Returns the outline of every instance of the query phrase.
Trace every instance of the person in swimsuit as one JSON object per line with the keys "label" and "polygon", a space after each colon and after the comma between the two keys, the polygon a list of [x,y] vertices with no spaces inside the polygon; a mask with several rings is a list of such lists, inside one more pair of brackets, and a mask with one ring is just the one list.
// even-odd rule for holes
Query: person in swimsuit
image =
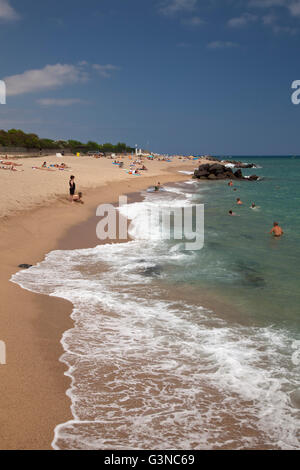
{"label": "person in swimsuit", "polygon": [[244,204],[243,203],[240,199],[239,197],[237,200],[237,204],[240,205]]}
{"label": "person in swimsuit", "polygon": [[84,204],[83,200],[82,199],[82,194],[83,196],[82,192],[79,192],[78,195],[74,195],[73,200],[73,202],[75,202],[79,203]]}
{"label": "person in swimsuit", "polygon": [[271,229],[270,234],[274,234],[275,237],[281,237],[284,233],[282,229],[278,224],[277,222],[274,222],[272,230]]}
{"label": "person in swimsuit", "polygon": [[70,197],[70,201],[73,201],[73,198],[75,193],[76,187],[75,180],[75,176],[71,176],[70,179],[69,183]]}

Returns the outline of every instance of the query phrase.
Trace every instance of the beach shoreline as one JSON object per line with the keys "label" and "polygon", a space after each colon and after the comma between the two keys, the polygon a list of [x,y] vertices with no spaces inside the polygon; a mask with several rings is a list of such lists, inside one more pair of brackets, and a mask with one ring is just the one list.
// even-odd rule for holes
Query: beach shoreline
{"label": "beach shoreline", "polygon": [[[71,228],[88,220],[95,212],[96,207],[101,203],[116,203],[120,194],[136,193],[158,182],[158,176],[162,184],[187,180],[187,174],[180,174],[178,170],[191,169],[191,162],[181,164],[157,171],[155,175],[127,178],[107,184],[85,191],[85,205],[70,204],[66,198],[61,197],[42,207],[21,211],[11,217],[2,218],[0,248],[2,263],[0,274],[1,311],[0,320],[0,339],[6,343],[7,364],[0,367],[1,421],[0,448],[5,450],[18,449],[50,449],[55,426],[72,418],[69,399],[65,394],[70,385],[70,379],[65,376],[66,366],[58,361],[64,350],[60,342],[63,332],[71,328],[73,323],[70,317],[73,308],[71,304],[64,300],[30,292],[9,281],[11,277],[18,269],[18,265],[24,263],[35,264],[41,261],[47,253],[61,247],[61,241]],[[78,245],[85,246],[86,241],[80,240],[78,235]]]}

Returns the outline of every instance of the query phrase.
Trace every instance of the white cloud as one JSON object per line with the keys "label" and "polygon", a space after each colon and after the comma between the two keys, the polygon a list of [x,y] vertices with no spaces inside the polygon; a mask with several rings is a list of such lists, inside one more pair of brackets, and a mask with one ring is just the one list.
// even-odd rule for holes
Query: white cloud
{"label": "white cloud", "polygon": [[299,33],[299,31],[294,22],[293,24],[289,24],[286,20],[285,24],[281,24],[282,13],[284,13],[284,10],[289,13],[291,17],[295,19],[300,18],[300,0],[249,0],[249,6],[267,10],[269,10],[261,19],[264,25],[270,26],[275,34],[286,33],[294,35]]}
{"label": "white cloud", "polygon": [[233,48],[238,47],[240,46],[236,43],[228,41],[213,41],[208,44],[207,47],[211,49],[216,49]]}
{"label": "white cloud", "polygon": [[299,29],[297,28],[292,27],[288,26],[273,25],[273,29],[274,33],[278,34],[283,33],[292,34],[290,35],[295,35],[299,33]]}
{"label": "white cloud", "polygon": [[160,12],[167,15],[169,15],[184,11],[191,11],[195,10],[197,4],[197,0],[165,0],[161,3]]}
{"label": "white cloud", "polygon": [[264,8],[268,7],[281,6],[286,6],[290,0],[250,0],[249,4],[251,5],[249,6],[255,6]]}
{"label": "white cloud", "polygon": [[249,13],[245,13],[239,17],[232,18],[228,21],[228,25],[231,27],[235,28],[242,27],[246,25],[251,22],[255,22],[258,19],[257,16]]}
{"label": "white cloud", "polygon": [[94,64],[93,67],[102,77],[108,78],[110,77],[112,72],[115,71],[120,70],[120,67],[112,65],[112,64],[101,65],[99,64]]}
{"label": "white cloud", "polygon": [[18,19],[19,17],[18,13],[15,10],[10,4],[9,0],[0,0],[0,19],[9,21]]}
{"label": "white cloud", "polygon": [[4,78],[6,85],[8,96],[12,96],[37,92],[43,90],[56,88],[68,84],[87,80],[87,74],[80,69],[81,68],[73,65],[63,64],[57,64],[55,65],[46,65],[43,69],[29,70],[21,74],[11,76]]}
{"label": "white cloud", "polygon": [[289,10],[292,16],[300,17],[300,1],[295,1],[289,5]]}
{"label": "white cloud", "polygon": [[250,0],[249,5],[254,7],[267,8],[283,7],[287,8],[291,15],[291,16],[296,17],[300,17],[300,0]]}
{"label": "white cloud", "polygon": [[180,48],[190,48],[191,46],[191,44],[189,43],[183,42],[181,42],[177,44],[177,47]]}
{"label": "white cloud", "polygon": [[183,21],[184,24],[191,26],[195,26],[196,27],[205,24],[205,21],[201,18],[197,16],[193,16],[193,17],[188,18],[184,20]]}
{"label": "white cloud", "polygon": [[75,104],[87,104],[88,102],[84,100],[75,98],[73,99],[58,99],[44,98],[46,99],[41,99],[37,100],[37,103],[43,106],[57,106],[64,107],[71,106]]}
{"label": "white cloud", "polygon": [[276,16],[272,13],[268,14],[266,14],[266,15],[262,17],[262,20],[265,25],[273,25],[276,21],[277,20]]}

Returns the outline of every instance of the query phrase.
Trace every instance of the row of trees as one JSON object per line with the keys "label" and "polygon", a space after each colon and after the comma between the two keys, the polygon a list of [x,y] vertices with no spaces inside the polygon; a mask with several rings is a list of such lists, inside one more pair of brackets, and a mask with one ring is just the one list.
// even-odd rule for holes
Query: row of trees
{"label": "row of trees", "polygon": [[45,138],[39,138],[38,135],[31,133],[26,133],[21,130],[13,129],[6,131],[0,129],[0,147],[18,147],[34,149],[70,149],[74,151],[78,150],[82,152],[94,151],[122,153],[123,152],[131,152],[135,149],[129,147],[124,143],[119,143],[115,145],[109,143],[101,144],[91,141],[85,143],[75,140],[66,140],[68,141],[61,140],[57,141]]}

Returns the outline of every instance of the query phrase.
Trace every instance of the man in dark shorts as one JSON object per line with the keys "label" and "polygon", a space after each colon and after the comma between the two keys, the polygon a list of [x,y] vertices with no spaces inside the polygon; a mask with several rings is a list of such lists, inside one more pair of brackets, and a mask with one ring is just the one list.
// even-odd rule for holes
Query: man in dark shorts
{"label": "man in dark shorts", "polygon": [[73,201],[73,198],[75,193],[76,187],[75,180],[75,176],[71,176],[70,179],[69,183],[70,197],[70,201]]}

